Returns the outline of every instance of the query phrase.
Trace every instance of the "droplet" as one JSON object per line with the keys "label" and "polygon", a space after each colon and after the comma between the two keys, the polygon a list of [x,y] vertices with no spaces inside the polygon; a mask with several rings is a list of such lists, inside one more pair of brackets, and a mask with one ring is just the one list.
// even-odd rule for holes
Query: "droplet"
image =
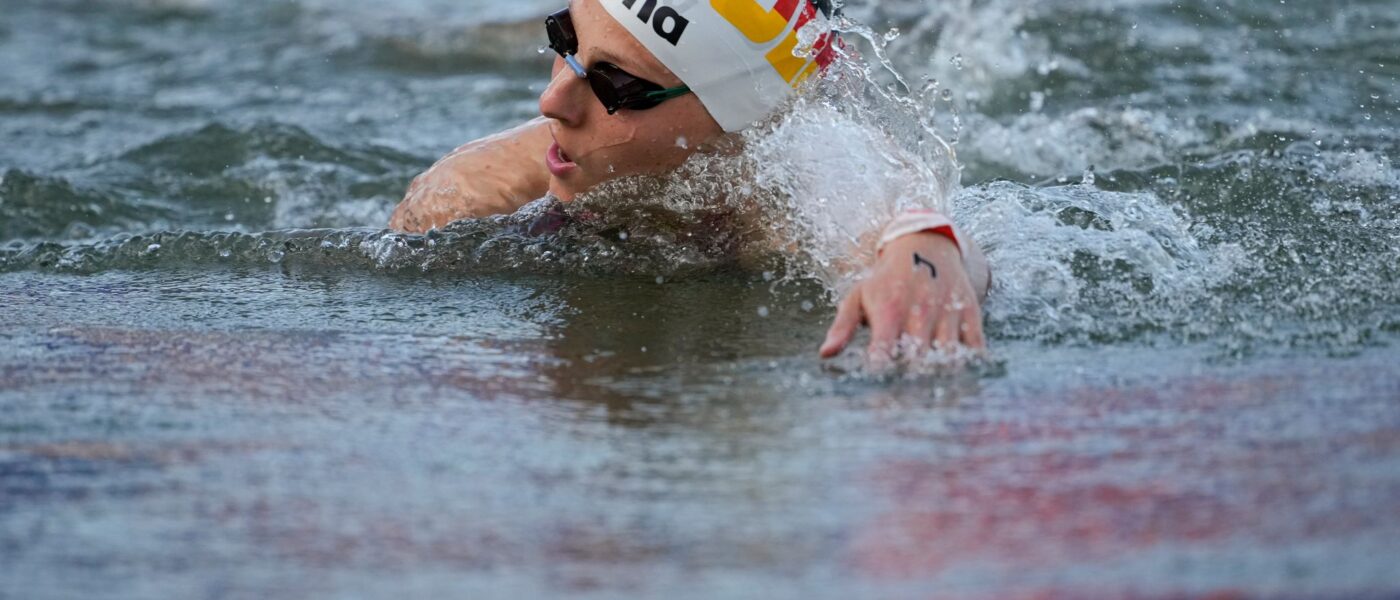
{"label": "droplet", "polygon": [[757,310],[758,316],[762,318],[767,318],[770,314],[770,309],[766,306],[760,306]]}
{"label": "droplet", "polygon": [[811,312],[815,307],[814,303],[810,301],[803,301],[801,304],[801,309],[805,312]]}

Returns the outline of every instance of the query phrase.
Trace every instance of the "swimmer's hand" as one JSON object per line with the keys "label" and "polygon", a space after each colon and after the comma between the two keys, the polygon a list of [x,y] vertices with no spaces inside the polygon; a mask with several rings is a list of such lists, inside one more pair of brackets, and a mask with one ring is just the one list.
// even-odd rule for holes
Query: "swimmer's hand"
{"label": "swimmer's hand", "polygon": [[905,336],[918,344],[921,352],[930,348],[949,353],[959,344],[977,351],[985,349],[980,301],[957,245],[951,240],[934,232],[903,236],[889,244],[866,279],[859,283],[841,303],[836,317],[820,350],[822,358],[835,357],[849,344],[864,321],[871,329],[870,356],[872,361],[892,361],[900,350],[901,340]]}

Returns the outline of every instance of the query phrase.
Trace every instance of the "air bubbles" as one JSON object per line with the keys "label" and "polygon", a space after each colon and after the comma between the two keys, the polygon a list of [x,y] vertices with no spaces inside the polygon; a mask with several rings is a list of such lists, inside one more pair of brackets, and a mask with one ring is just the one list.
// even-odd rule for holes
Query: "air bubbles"
{"label": "air bubbles", "polygon": [[769,307],[765,306],[759,306],[757,310],[757,315],[761,318],[768,318],[770,315],[770,311]]}

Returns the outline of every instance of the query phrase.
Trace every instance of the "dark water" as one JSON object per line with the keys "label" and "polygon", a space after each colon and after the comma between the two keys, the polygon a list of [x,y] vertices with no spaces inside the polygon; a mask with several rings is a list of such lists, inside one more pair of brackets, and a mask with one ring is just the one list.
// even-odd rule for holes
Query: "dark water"
{"label": "dark water", "polygon": [[[972,371],[880,379],[863,373],[858,355],[824,365],[813,357],[831,310],[822,286],[779,257],[732,261],[619,219],[541,239],[518,236],[511,218],[463,225],[427,238],[379,231],[410,178],[456,144],[532,117],[545,68],[534,22],[550,2],[125,0],[110,2],[4,0],[0,8],[0,317],[0,598],[672,597],[677,598],[1379,598],[1400,595],[1400,352],[1400,7],[1392,2],[1017,1],[883,2],[849,9],[879,32],[900,28],[887,52],[908,80],[938,79],[940,120],[965,167],[956,216],[989,251],[998,279],[986,309],[995,361]],[[682,224],[701,215],[662,213]]]}

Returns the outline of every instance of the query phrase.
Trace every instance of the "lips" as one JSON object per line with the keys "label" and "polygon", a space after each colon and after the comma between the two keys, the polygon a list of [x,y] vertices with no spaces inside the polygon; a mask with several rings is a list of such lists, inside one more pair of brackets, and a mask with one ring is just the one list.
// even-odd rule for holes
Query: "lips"
{"label": "lips", "polygon": [[579,166],[570,159],[568,155],[560,146],[557,142],[553,142],[547,151],[546,156],[546,161],[547,167],[551,174],[556,177],[564,177],[577,170]]}

